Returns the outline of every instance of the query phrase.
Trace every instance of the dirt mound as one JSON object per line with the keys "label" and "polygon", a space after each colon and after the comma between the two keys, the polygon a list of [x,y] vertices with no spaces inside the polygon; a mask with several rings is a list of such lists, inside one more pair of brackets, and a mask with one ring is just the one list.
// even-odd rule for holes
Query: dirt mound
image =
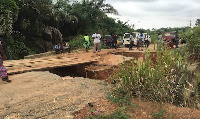
{"label": "dirt mound", "polygon": [[27,73],[21,74],[11,76],[10,79],[14,82],[7,84],[0,83],[0,114],[2,119],[6,117],[11,119],[22,118],[62,118],[64,119],[69,118],[73,118],[72,113],[81,109],[86,106],[90,102],[96,102],[97,100],[105,97],[110,89],[110,86],[104,83],[102,85],[101,81],[82,78],[81,77],[71,78],[67,77],[62,78],[56,75],[52,74],[48,72],[31,72]]}

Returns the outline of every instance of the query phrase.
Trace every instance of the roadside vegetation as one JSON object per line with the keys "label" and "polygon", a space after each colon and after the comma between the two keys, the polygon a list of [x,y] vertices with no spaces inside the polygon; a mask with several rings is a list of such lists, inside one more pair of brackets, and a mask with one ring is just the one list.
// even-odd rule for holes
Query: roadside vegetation
{"label": "roadside vegetation", "polygon": [[[191,29],[186,32],[181,34],[181,37],[187,41],[187,45],[178,49],[164,49],[156,54],[156,59],[153,63],[151,53],[148,51],[146,52],[145,59],[143,62],[136,60],[134,60],[130,63],[123,62],[125,63],[120,66],[120,71],[118,74],[118,84],[117,88],[113,92],[109,94],[109,99],[112,101],[121,105],[131,105],[137,107],[134,103],[134,98],[145,99],[153,102],[174,104],[174,105],[182,107],[189,107],[193,108],[200,109],[199,105],[200,103],[200,81],[199,77],[196,73],[188,69],[189,65],[193,63],[199,63],[199,58],[200,38],[199,33],[200,35],[200,27],[198,26]],[[152,118],[163,118],[167,116],[164,116],[167,112],[163,110],[157,113],[152,114]]]}
{"label": "roadside vegetation", "polygon": [[131,108],[139,109],[140,107],[134,103],[134,99],[143,99],[148,101],[157,102],[160,106],[160,111],[156,111],[151,114],[151,117],[156,119],[169,118],[173,118],[174,114],[169,114],[166,109],[161,105],[167,103],[182,107],[187,107],[199,109],[200,99],[200,83],[199,76],[194,72],[187,68],[193,63],[199,63],[199,48],[200,43],[199,41],[200,27],[198,26],[187,30],[187,31],[180,33],[180,36],[187,41],[187,45],[182,47],[178,49],[164,49],[161,51],[156,53],[156,59],[152,59],[152,55],[148,50],[146,53],[144,62],[139,61],[135,59],[131,63],[125,62],[120,66],[120,70],[117,75],[113,76],[116,83],[116,88],[109,95],[108,99],[113,102],[125,107],[124,110],[119,113],[117,111],[110,115],[93,115],[87,118],[94,119],[108,118],[114,114],[117,114],[115,118],[118,116],[129,118],[127,111]]}
{"label": "roadside vegetation", "polygon": [[199,53],[200,49],[200,27],[198,24],[198,26],[193,28],[193,29],[188,30],[185,34],[181,35],[183,36],[183,40],[184,38],[187,42],[187,51],[190,55],[189,60],[193,62],[199,62],[200,60],[200,51]]}

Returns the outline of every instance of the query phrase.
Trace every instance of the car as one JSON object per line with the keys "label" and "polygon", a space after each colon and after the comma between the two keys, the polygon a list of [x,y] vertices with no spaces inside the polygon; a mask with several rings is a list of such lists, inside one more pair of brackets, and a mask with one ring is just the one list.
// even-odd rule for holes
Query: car
{"label": "car", "polygon": [[175,32],[165,32],[163,35],[163,40],[168,42],[174,40],[175,38]]}
{"label": "car", "polygon": [[175,44],[175,32],[165,32],[163,35],[163,40],[165,41],[165,45],[168,47],[173,48],[173,47]]}

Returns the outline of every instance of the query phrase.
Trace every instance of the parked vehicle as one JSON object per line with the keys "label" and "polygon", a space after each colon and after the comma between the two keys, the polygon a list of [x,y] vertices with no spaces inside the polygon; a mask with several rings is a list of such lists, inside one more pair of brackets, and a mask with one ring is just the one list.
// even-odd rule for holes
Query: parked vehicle
{"label": "parked vehicle", "polygon": [[[103,39],[102,44],[107,46],[108,47],[113,47],[111,45],[113,43],[110,42],[112,39],[111,35],[105,35]],[[117,47],[121,47],[119,46],[123,45],[123,40],[120,38],[118,38],[117,41]],[[111,43],[111,44],[110,44],[110,43]]]}
{"label": "parked vehicle", "polygon": [[163,35],[163,40],[164,40],[167,47],[173,48],[173,47],[175,44],[175,32],[165,32]]}
{"label": "parked vehicle", "polygon": [[[130,43],[130,33],[125,33],[123,37],[123,44],[125,47],[129,47]],[[138,32],[132,32],[133,34],[134,40],[134,44],[137,44],[137,38],[140,33]]]}
{"label": "parked vehicle", "polygon": [[117,40],[117,47],[121,46],[122,44],[123,46],[123,39],[119,38]]}
{"label": "parked vehicle", "polygon": [[163,35],[163,40],[168,42],[174,40],[175,38],[175,32],[165,32]]}

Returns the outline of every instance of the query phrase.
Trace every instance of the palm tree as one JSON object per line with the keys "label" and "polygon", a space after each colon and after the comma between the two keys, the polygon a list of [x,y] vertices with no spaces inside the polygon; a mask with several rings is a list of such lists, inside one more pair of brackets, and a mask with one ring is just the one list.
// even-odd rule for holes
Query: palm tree
{"label": "palm tree", "polygon": [[9,36],[12,32],[13,26],[12,26],[14,21],[16,20],[18,13],[18,6],[17,6],[15,1],[13,0],[0,0],[0,35],[4,35]]}

